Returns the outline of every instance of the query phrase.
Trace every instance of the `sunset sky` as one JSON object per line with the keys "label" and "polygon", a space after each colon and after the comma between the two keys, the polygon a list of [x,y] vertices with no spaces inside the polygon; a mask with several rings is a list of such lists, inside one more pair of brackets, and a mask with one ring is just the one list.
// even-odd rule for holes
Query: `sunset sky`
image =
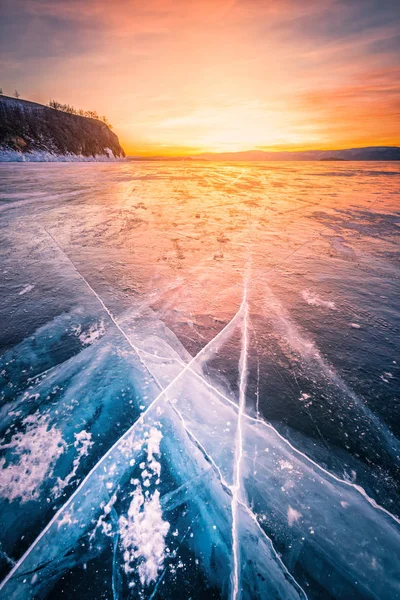
{"label": "sunset sky", "polygon": [[18,88],[22,98],[47,103],[50,98],[107,115],[128,154],[192,154],[203,151],[231,151],[253,149],[287,149],[332,148],[371,145],[399,145],[400,138],[400,0],[69,0],[0,0],[0,86],[9,96]]}

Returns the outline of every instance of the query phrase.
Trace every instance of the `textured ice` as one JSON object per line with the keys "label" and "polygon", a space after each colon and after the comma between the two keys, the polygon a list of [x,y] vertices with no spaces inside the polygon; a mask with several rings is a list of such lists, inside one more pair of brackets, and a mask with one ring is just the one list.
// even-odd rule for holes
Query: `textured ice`
{"label": "textured ice", "polygon": [[[7,318],[0,369],[2,379],[0,508],[2,512],[1,551],[3,574],[0,598],[123,598],[326,599],[396,599],[400,594],[398,559],[400,527],[395,480],[399,451],[393,402],[397,380],[395,353],[398,316],[393,304],[399,279],[392,258],[390,195],[385,210],[368,217],[365,205],[349,197],[348,187],[325,165],[194,165],[123,163],[114,165],[51,166],[54,179],[49,185],[47,166],[30,166],[27,172],[43,195],[4,198],[3,213],[7,229],[3,266],[7,289],[1,315]],[[359,227],[355,236],[342,232],[344,246],[357,245],[358,266],[347,254],[332,254],[328,231],[338,232],[344,210],[353,210],[352,227]],[[353,194],[369,185],[366,203],[378,192],[375,181],[396,194],[380,163],[378,175],[368,175],[363,165],[356,173]],[[378,251],[363,262],[362,236],[381,239]],[[13,195],[17,174],[14,167],[6,167],[7,185]],[[377,214],[387,229],[375,230]],[[34,288],[20,296],[28,281]],[[309,249],[317,238],[320,252]]]}

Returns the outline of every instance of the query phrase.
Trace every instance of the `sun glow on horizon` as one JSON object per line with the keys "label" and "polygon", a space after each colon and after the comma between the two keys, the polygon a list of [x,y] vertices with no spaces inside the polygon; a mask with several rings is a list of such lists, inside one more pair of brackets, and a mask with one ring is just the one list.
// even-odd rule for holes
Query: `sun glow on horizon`
{"label": "sun glow on horizon", "polygon": [[244,103],[238,106],[203,108],[181,116],[162,119],[157,123],[156,138],[149,141],[150,146],[160,149],[177,146],[183,149],[188,146],[198,152],[212,152],[237,151],[264,146],[270,147],[294,144],[306,144],[311,141],[307,131],[303,134],[293,134],[294,126],[290,127],[289,119],[282,114],[274,113],[254,103]]}
{"label": "sun glow on horizon", "polygon": [[272,108],[255,101],[243,101],[240,105],[227,104],[205,107],[184,114],[160,119],[150,130],[154,137],[150,137],[148,130],[143,132],[144,138],[126,146],[134,153],[146,155],[159,154],[168,156],[175,155],[185,156],[211,152],[238,152],[257,149],[270,150],[298,150],[329,145],[329,138],[321,133],[312,123],[301,125],[301,117],[284,109]]}
{"label": "sun glow on horizon", "polygon": [[148,0],[145,4],[116,0],[112,8],[105,0],[74,0],[55,2],[39,0],[25,3],[23,12],[13,3],[7,3],[0,29],[3,73],[1,82],[4,90],[18,89],[24,98],[45,103],[51,98],[80,107],[90,107],[107,116],[127,153],[137,155],[173,154],[190,155],[203,152],[242,151],[259,148],[290,150],[400,144],[398,109],[400,98],[400,43],[398,35],[400,4],[381,0],[379,8],[364,0],[326,0],[258,2],[251,0]]}

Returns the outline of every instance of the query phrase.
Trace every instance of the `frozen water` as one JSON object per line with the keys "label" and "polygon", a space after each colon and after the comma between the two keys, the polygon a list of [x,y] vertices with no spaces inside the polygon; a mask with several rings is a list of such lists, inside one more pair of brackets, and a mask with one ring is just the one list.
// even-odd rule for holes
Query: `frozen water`
{"label": "frozen water", "polygon": [[399,457],[398,405],[399,274],[397,248],[400,168],[395,164],[247,163],[129,163],[1,165],[1,304],[0,510],[2,515],[0,599],[54,598],[265,599],[394,599],[399,597],[400,508],[397,493]]}

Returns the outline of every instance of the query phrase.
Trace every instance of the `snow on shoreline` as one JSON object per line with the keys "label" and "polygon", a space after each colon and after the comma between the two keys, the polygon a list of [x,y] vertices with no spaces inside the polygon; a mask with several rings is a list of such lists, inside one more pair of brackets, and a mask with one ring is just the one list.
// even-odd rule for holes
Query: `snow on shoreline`
{"label": "snow on shoreline", "polygon": [[57,154],[47,151],[21,152],[8,149],[0,149],[0,163],[3,162],[101,162],[120,161],[125,159],[115,157],[109,148],[105,148],[106,154],[102,155],[89,156],[77,155],[68,153],[64,155]]}

